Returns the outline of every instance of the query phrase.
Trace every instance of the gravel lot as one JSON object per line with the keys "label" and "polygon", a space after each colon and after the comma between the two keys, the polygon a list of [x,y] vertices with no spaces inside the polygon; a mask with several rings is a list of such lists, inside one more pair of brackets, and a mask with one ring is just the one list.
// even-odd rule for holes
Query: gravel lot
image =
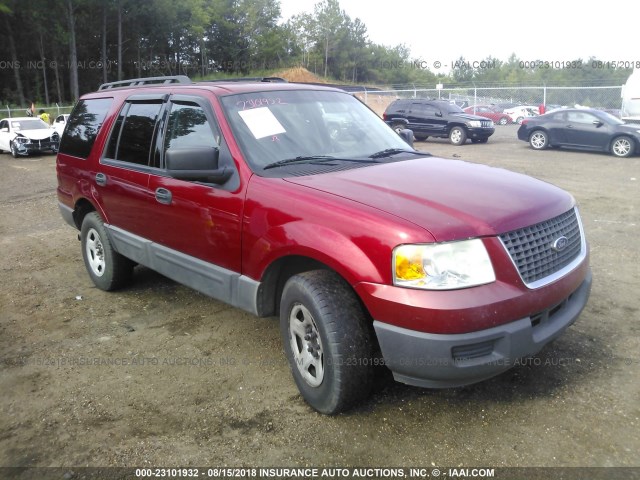
{"label": "gravel lot", "polygon": [[618,159],[608,155],[554,150],[537,152],[515,139],[516,126],[504,126],[484,145],[452,146],[443,140],[416,143],[416,147],[440,156],[488,164],[530,174],[571,191],[578,201],[591,249],[594,284],[590,302],[576,324],[533,359],[496,378],[471,387],[445,390],[425,390],[402,385],[381,374],[371,399],[356,410],[331,418],[313,412],[298,394],[286,365],[275,319],[260,319],[208,298],[144,268],[137,268],[134,285],[111,294],[95,289],[84,269],[77,234],[63,222],[57,210],[55,156],[14,159],[7,153],[0,155],[2,174],[0,186],[0,466],[397,466],[488,467],[515,466],[640,466],[640,378],[639,279],[640,158]]}

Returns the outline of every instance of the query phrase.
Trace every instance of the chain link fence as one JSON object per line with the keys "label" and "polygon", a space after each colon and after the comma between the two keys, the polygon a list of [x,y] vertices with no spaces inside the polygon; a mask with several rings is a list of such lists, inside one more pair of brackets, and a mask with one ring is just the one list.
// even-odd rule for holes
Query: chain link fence
{"label": "chain link fence", "polygon": [[[37,116],[42,109],[49,114],[51,121],[53,121],[58,115],[70,113],[73,108],[73,105],[65,106],[60,106],[56,104],[55,106],[45,107],[46,106],[38,107],[36,104],[34,115]],[[0,109],[0,118],[24,117],[29,116],[27,112],[30,112],[30,107],[18,108],[12,108],[7,105]]]}
{"label": "chain link fence", "polygon": [[391,101],[402,98],[419,98],[442,99],[456,104],[463,108],[478,105],[504,105],[509,104],[535,106],[545,105],[547,111],[554,108],[582,106],[603,110],[620,117],[622,86],[566,87],[541,86],[521,87],[473,87],[432,89],[424,88],[406,88],[395,90],[367,90],[355,92],[355,95],[381,116]]}
{"label": "chain link fence", "polygon": [[[381,116],[390,102],[402,98],[421,98],[442,99],[456,104],[463,108],[476,105],[493,105],[510,104],[536,106],[545,105],[547,110],[553,108],[581,106],[600,109],[620,117],[622,86],[560,87],[551,86],[491,87],[479,87],[471,86],[460,88],[442,88],[406,87],[394,90],[364,89],[350,89],[353,93],[372,109]],[[73,105],[65,106],[56,105],[51,107],[36,107],[36,115],[41,109],[46,111],[53,120],[56,116],[72,112]],[[28,108],[12,108],[6,106],[0,110],[0,117],[25,117]]]}

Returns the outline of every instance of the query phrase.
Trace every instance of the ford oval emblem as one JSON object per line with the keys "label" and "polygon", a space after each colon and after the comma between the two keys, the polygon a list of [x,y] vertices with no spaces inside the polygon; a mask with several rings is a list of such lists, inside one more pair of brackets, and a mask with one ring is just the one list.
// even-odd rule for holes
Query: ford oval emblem
{"label": "ford oval emblem", "polygon": [[568,246],[569,242],[568,238],[564,236],[561,236],[554,241],[551,246],[552,249],[557,252],[561,252],[562,251]]}

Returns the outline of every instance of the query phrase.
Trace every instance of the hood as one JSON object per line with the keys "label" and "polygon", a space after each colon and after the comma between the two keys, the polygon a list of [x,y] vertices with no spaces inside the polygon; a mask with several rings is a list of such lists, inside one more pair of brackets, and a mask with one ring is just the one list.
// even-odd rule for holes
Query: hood
{"label": "hood", "polygon": [[405,219],[429,231],[437,241],[448,241],[481,236],[492,236],[544,221],[567,211],[575,204],[571,195],[554,186],[527,176],[490,166],[432,157],[424,158],[311,176],[286,178],[287,181],[355,201]]}
{"label": "hood", "polygon": [[44,129],[22,130],[16,131],[16,135],[22,135],[32,140],[41,140],[48,139],[52,134],[56,133],[54,129],[50,128],[42,128]]}
{"label": "hood", "polygon": [[628,132],[631,134],[633,134],[637,137],[640,133],[640,125],[638,124],[625,124],[623,125],[619,125],[618,128],[622,131]]}
{"label": "hood", "polygon": [[467,120],[486,121],[487,121],[487,118],[481,116],[468,113],[453,113],[450,115]]}

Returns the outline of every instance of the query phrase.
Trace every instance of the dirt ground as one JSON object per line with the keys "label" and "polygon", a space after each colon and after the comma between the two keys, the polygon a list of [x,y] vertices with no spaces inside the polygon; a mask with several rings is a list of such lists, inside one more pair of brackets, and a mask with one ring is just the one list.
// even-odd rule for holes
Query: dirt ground
{"label": "dirt ground", "polygon": [[64,223],[57,209],[55,156],[14,159],[6,153],[0,156],[0,466],[385,466],[511,467],[532,466],[640,466],[640,362],[639,293],[640,158],[617,159],[607,155],[553,150],[537,152],[515,139],[516,126],[504,126],[484,145],[452,146],[441,140],[416,143],[417,148],[442,156],[508,168],[549,181],[572,192],[579,204],[591,249],[594,284],[590,302],[576,324],[533,359],[492,380],[460,389],[429,390],[403,386],[382,375],[369,401],[346,414],[328,418],[314,412],[301,400],[285,362],[276,319],[260,319],[208,298],[139,266],[132,286],[112,294],[95,289],[85,271],[76,232]]}

